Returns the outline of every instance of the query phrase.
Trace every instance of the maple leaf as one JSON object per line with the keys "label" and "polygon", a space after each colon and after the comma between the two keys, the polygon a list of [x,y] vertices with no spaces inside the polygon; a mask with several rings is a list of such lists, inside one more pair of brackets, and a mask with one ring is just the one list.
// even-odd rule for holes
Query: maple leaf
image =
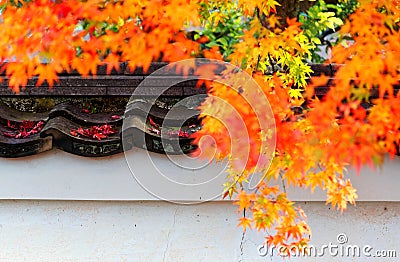
{"label": "maple leaf", "polygon": [[241,210],[249,208],[254,197],[254,195],[249,195],[243,191],[241,191],[238,197],[239,199],[235,204],[239,205],[238,209]]}
{"label": "maple leaf", "polygon": [[154,121],[151,117],[149,117],[149,121],[150,125],[152,125],[154,127],[159,128],[159,125],[156,123]]}
{"label": "maple leaf", "polygon": [[216,74],[216,70],[218,70],[218,65],[215,64],[215,63],[212,63],[208,64],[203,64],[199,66],[195,69],[194,75],[198,76],[197,86],[199,87],[204,84],[206,84],[206,86],[210,86],[207,84],[210,83],[206,80],[204,79],[213,79],[213,78]]}
{"label": "maple leaf", "polygon": [[118,72],[120,69],[120,57],[115,54],[111,53],[112,54],[108,54],[106,58],[104,59],[103,63],[107,65],[107,74],[110,74],[112,70],[113,69],[114,69]]}
{"label": "maple leaf", "polygon": [[100,140],[108,137],[104,134],[95,132],[94,132],[92,136],[94,139]]}
{"label": "maple leaf", "polygon": [[250,219],[246,217],[243,217],[239,219],[240,221],[238,225],[238,226],[242,226],[244,230],[245,232],[247,228],[251,228],[252,227],[251,224],[252,223],[251,219]]}
{"label": "maple leaf", "polygon": [[288,93],[291,98],[291,103],[296,106],[299,106],[304,103],[305,99],[304,100],[302,93],[300,92],[304,90],[298,89],[290,89]]}
{"label": "maple leaf", "polygon": [[43,121],[39,121],[35,122],[35,121],[24,120],[21,122],[12,124],[10,120],[8,120],[7,125],[7,126],[14,131],[10,132],[3,132],[2,134],[7,137],[19,139],[27,138],[28,137],[38,133],[42,130],[44,126],[44,122]]}
{"label": "maple leaf", "polygon": [[117,115],[113,115],[109,117],[113,120],[117,120],[121,118],[122,117]]}
{"label": "maple leaf", "polygon": [[117,133],[117,130],[111,125],[103,124],[105,125],[97,126],[92,126],[89,128],[84,128],[80,127],[76,129],[72,129],[69,133],[73,136],[81,136],[85,137],[99,140],[108,138],[109,136]]}
{"label": "maple leaf", "polygon": [[41,65],[37,66],[34,72],[34,74],[38,75],[38,80],[36,84],[36,86],[40,86],[44,81],[47,81],[50,87],[52,87],[54,83],[54,82],[58,81],[58,77],[56,72],[54,66],[46,65]]}

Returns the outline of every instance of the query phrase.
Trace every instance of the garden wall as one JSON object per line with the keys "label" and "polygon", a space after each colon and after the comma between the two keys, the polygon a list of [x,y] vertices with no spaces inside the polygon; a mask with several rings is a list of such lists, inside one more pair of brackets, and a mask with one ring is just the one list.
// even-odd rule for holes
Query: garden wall
{"label": "garden wall", "polygon": [[[0,261],[208,261],[282,261],[281,257],[276,254],[265,254],[265,250],[259,248],[263,241],[262,236],[250,230],[243,235],[241,228],[237,228],[237,220],[243,213],[237,213],[231,202],[218,200],[200,204],[175,204],[159,200],[141,187],[132,175],[122,154],[100,158],[85,158],[69,154],[59,150],[52,150],[35,156],[13,159],[0,159],[1,172],[0,177],[0,241]],[[367,168],[362,170],[360,175],[352,174],[353,183],[359,191],[360,199],[356,207],[351,207],[341,215],[322,202],[324,196],[318,192],[312,195],[287,189],[292,198],[298,201],[308,215],[308,221],[313,230],[312,242],[321,254],[322,246],[330,244],[345,248],[355,246],[361,250],[367,246],[369,253],[384,250],[396,250],[399,257],[400,232],[398,225],[400,221],[400,184],[397,178],[400,161],[397,157],[380,172],[374,173]],[[367,258],[365,254],[337,255],[326,249],[322,255],[316,254],[299,261],[396,261],[396,258]],[[164,155],[151,153],[156,164],[164,163]],[[138,148],[135,153],[139,163],[148,152]],[[207,195],[207,192],[195,192],[189,201],[198,201],[198,196]],[[164,166],[164,172],[179,172],[178,168]],[[338,236],[343,238],[344,233],[348,241],[342,245],[338,244]],[[220,183],[208,185],[211,191],[220,189]],[[219,170],[219,164],[212,165],[215,171]]]}

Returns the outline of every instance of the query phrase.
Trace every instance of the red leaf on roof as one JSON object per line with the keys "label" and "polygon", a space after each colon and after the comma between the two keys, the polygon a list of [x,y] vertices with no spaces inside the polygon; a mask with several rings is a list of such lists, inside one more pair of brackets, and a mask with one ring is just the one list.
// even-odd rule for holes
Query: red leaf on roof
{"label": "red leaf on roof", "polygon": [[44,121],[39,121],[37,122],[33,121],[25,120],[20,123],[12,123],[9,119],[6,126],[15,131],[9,132],[3,132],[2,134],[7,137],[19,139],[22,138],[26,138],[32,135],[39,133],[42,129],[44,125]]}
{"label": "red leaf on roof", "polygon": [[72,129],[69,133],[73,136],[80,136],[99,140],[108,138],[109,136],[118,132],[112,125],[104,124],[105,125],[97,126],[92,126],[89,128],[84,128],[80,127],[76,129]]}

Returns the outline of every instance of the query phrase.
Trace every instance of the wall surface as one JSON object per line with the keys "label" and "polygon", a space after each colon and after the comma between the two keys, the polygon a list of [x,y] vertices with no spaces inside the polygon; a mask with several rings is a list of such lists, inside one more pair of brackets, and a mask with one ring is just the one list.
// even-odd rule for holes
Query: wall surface
{"label": "wall surface", "polygon": [[[214,199],[220,199],[226,175],[225,171],[225,164],[212,162],[204,165],[197,160],[191,160],[181,156],[173,157],[153,153],[140,149],[136,149],[128,152],[126,156],[120,154],[108,157],[90,158],[75,156],[59,150],[52,150],[35,156],[12,159],[0,158],[0,199],[40,199],[63,200],[157,200],[161,198],[185,201],[194,201]],[[400,157],[396,157],[392,160],[387,159],[385,165],[380,169],[372,170],[368,167],[362,168],[358,176],[354,170],[349,170],[349,176],[359,196],[358,201],[400,201]],[[325,201],[326,197],[323,192],[316,190],[314,194],[309,193],[309,190],[296,190],[287,186],[287,191],[292,200],[307,201]],[[174,181],[179,183],[168,183]]]}
{"label": "wall surface", "polygon": [[[138,149],[131,152],[127,162],[123,154],[98,159],[77,157],[54,149],[38,156],[15,159],[0,159],[0,261],[287,261],[282,258],[275,247],[262,247],[263,235],[249,230],[244,235],[241,229],[236,227],[240,215],[230,201],[216,201],[199,204],[176,204],[160,201],[157,194],[167,193],[173,199],[191,203],[219,197],[224,179],[224,163],[211,163],[203,168],[191,167],[192,161],[180,157],[173,159]],[[400,261],[400,182],[398,178],[400,167],[400,158],[396,157],[393,161],[389,162],[380,170],[372,171],[365,167],[358,176],[351,170],[349,176],[358,191],[360,201],[343,214],[333,211],[323,203],[324,197],[321,191],[311,194],[287,188],[289,196],[303,207],[308,216],[308,220],[313,232],[309,257],[299,258],[294,252],[291,261]],[[185,178],[186,183],[164,184],[171,180],[166,177],[178,182]]]}
{"label": "wall surface", "polygon": [[[0,261],[284,261],[276,253],[259,256],[259,247],[262,242],[262,236],[250,230],[243,237],[241,229],[236,227],[238,215],[230,202],[213,202],[196,205],[179,205],[156,201],[53,201],[1,200],[0,205]],[[396,250],[397,257],[387,258],[371,258],[362,254],[358,257],[335,255],[335,251],[330,255],[328,250],[323,254],[300,259],[294,256],[291,261],[399,261],[400,253],[400,203],[380,202],[362,202],[342,214],[332,211],[321,202],[300,202],[308,215],[308,221],[313,230],[312,244],[319,248],[324,245],[353,246],[371,246],[370,255],[379,250]],[[338,235],[348,240],[341,245],[338,244]]]}

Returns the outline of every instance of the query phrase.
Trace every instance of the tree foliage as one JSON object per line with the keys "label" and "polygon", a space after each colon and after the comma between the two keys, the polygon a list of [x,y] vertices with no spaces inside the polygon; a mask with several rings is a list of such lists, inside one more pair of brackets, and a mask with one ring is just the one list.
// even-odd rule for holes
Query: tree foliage
{"label": "tree foliage", "polygon": [[[0,1],[2,8],[0,34],[0,60],[8,63],[3,66],[10,85],[17,93],[32,76],[38,76],[38,86],[46,80],[51,86],[57,79],[57,73],[74,70],[85,76],[96,73],[96,65],[107,64],[110,72],[121,61],[128,61],[130,66],[148,68],[152,61],[175,61],[196,57],[225,59],[240,67],[255,79],[270,103],[276,128],[276,147],[271,165],[259,164],[259,159],[270,154],[270,148],[265,148],[262,142],[274,135],[261,125],[259,110],[266,106],[259,101],[260,94],[245,85],[241,91],[225,88],[220,83],[211,83],[207,86],[210,96],[201,107],[204,128],[195,135],[198,141],[205,134],[214,136],[214,141],[204,143],[209,148],[215,147],[218,159],[228,159],[230,165],[225,195],[237,194],[239,210],[247,209],[247,215],[239,221],[244,228],[250,227],[267,231],[266,242],[276,245],[306,245],[312,232],[305,221],[305,213],[289,199],[280,184],[282,180],[289,186],[305,188],[313,191],[318,187],[326,192],[327,202],[340,210],[345,210],[348,204],[354,204],[357,194],[346,174],[347,167],[354,166],[358,169],[365,164],[381,166],[385,154],[396,155],[400,137],[400,125],[395,116],[400,113],[399,95],[394,90],[394,86],[399,84],[400,56],[400,3],[396,0],[361,0],[358,4],[351,0],[341,2],[341,6],[326,5],[321,1],[306,13],[300,15],[301,24],[294,17],[283,20],[278,16],[279,2],[272,0],[257,1],[253,0],[226,1],[222,0],[186,0],[64,1],[36,0],[30,1]],[[337,30],[338,25],[340,37],[332,52],[331,62],[341,65],[332,81],[326,76],[315,77],[308,82],[312,70],[306,61],[311,59],[324,31],[329,28]],[[231,143],[232,133],[222,123],[206,115],[211,114],[222,119],[231,117],[234,111],[239,114],[240,120],[230,119],[238,137],[243,130],[242,123],[251,140],[242,145],[239,139]],[[244,192],[242,185],[253,172],[261,172],[264,178],[255,192]],[[322,99],[315,96],[314,88],[328,83],[332,87]],[[233,153],[232,145],[239,143],[235,148],[246,148]],[[253,97],[254,104],[247,103],[246,97]],[[300,113],[293,111],[294,106],[303,108]],[[227,107],[219,101],[226,101],[233,107]]]}

